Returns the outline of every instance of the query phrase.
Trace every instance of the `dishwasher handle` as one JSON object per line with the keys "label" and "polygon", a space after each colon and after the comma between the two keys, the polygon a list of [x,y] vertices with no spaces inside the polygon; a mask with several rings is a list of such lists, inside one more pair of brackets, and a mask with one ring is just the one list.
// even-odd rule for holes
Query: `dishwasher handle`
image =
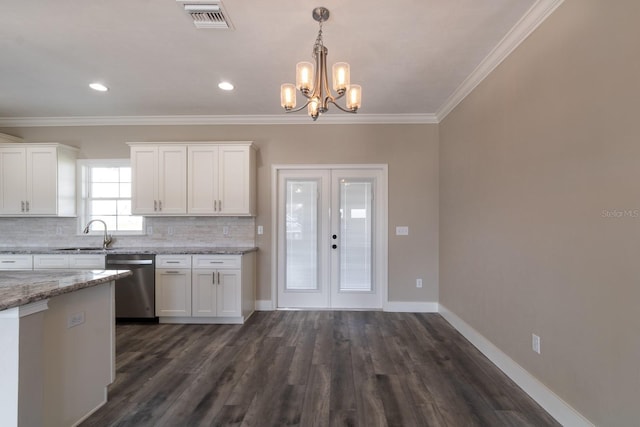
{"label": "dishwasher handle", "polygon": [[153,260],[107,260],[107,265],[151,265],[153,264]]}

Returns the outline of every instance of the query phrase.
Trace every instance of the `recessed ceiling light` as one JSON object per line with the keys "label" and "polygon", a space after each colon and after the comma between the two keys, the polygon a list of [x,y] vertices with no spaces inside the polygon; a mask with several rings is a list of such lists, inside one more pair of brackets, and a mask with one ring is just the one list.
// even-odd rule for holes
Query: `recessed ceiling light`
{"label": "recessed ceiling light", "polygon": [[230,91],[234,89],[234,85],[229,82],[225,81],[222,82],[218,84],[218,86],[221,89],[226,91]]}
{"label": "recessed ceiling light", "polygon": [[108,88],[102,84],[100,83],[92,83],[88,86],[94,90],[104,92],[108,91]]}

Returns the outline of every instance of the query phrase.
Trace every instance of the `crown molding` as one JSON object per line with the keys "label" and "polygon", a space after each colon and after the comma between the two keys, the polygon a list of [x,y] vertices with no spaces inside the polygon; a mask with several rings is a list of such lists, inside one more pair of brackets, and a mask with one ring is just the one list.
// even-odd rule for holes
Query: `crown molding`
{"label": "crown molding", "polygon": [[562,4],[564,0],[538,0],[514,26],[488,55],[441,106],[436,112],[435,117],[439,123],[465,98],[506,58],[553,12]]}
{"label": "crown molding", "polygon": [[293,124],[431,124],[438,123],[434,114],[393,114],[385,115],[373,114],[341,115],[328,114],[321,116],[315,123],[306,115],[249,115],[245,116],[221,115],[162,116],[95,116],[73,117],[28,117],[0,118],[0,127],[50,127],[73,126],[97,126],[158,125],[270,125]]}
{"label": "crown molding", "polygon": [[14,117],[0,118],[0,127],[51,127],[74,126],[179,125],[258,125],[313,124],[438,124],[465,98],[506,58],[552,13],[562,4],[564,0],[538,0],[462,83],[438,109],[435,114],[324,114],[315,123],[305,114],[295,115],[282,114],[272,115],[206,115],[172,116],[106,116],[50,117]]}

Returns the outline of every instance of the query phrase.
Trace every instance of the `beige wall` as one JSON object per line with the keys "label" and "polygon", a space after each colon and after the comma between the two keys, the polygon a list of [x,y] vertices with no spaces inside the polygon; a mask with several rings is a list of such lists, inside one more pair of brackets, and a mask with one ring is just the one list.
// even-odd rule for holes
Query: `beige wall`
{"label": "beige wall", "polygon": [[[260,250],[258,261],[258,299],[267,300],[271,298],[270,286],[271,270],[271,164],[328,164],[379,163],[388,164],[389,176],[389,301],[436,302],[438,298],[438,136],[437,125],[326,125],[317,123],[306,125],[235,126],[120,126],[88,127],[0,128],[0,132],[21,137],[30,142],[59,142],[79,147],[81,158],[124,158],[130,156],[126,141],[253,140],[258,148],[258,215],[255,224],[265,226],[265,235],[255,237]],[[394,236],[395,225],[409,226],[410,236]],[[419,277],[424,279],[424,288],[415,288],[415,280]]]}
{"label": "beige wall", "polygon": [[[594,423],[603,426],[638,426],[640,413],[640,131],[638,118],[640,95],[640,1],[567,0],[512,55],[440,124],[441,209],[440,214],[440,301]],[[542,355],[536,355],[531,349],[531,333],[541,335]]]}

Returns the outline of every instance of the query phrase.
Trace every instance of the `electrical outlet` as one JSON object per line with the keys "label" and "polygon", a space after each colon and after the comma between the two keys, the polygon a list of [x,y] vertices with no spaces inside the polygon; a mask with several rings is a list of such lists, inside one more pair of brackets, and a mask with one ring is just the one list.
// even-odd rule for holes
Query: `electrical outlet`
{"label": "electrical outlet", "polygon": [[72,328],[82,324],[85,322],[85,312],[80,312],[72,314],[68,317],[67,322],[67,329]]}
{"label": "electrical outlet", "polygon": [[257,234],[259,235],[263,235],[264,231],[264,230],[262,225],[258,225],[260,226],[257,226]]}
{"label": "electrical outlet", "polygon": [[422,288],[423,286],[423,282],[421,278],[417,278],[419,279],[416,279],[416,287],[418,288]]}
{"label": "electrical outlet", "polygon": [[532,334],[532,349],[535,353],[540,354],[541,352],[541,340],[539,336],[535,334]]}
{"label": "electrical outlet", "polygon": [[225,236],[229,236],[229,226],[223,226],[223,235]]}
{"label": "electrical outlet", "polygon": [[170,226],[167,229],[167,234],[169,235],[173,235],[174,233],[174,227]]}

